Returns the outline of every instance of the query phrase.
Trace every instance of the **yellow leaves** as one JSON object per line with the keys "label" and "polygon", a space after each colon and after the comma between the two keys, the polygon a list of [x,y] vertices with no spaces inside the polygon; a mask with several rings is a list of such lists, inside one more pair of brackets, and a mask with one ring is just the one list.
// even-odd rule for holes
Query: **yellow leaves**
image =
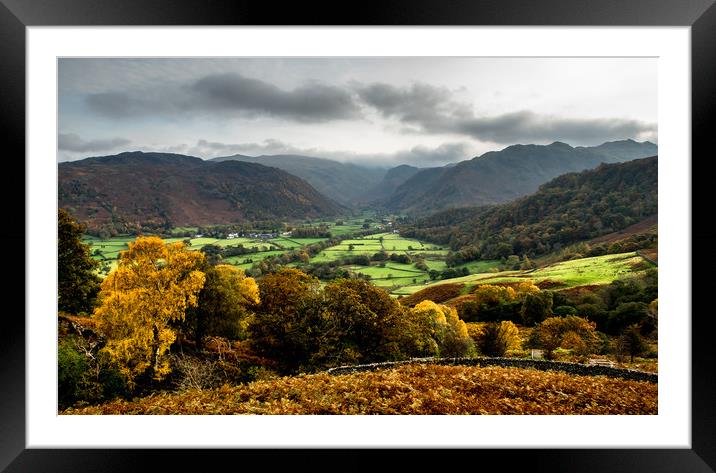
{"label": "yellow leaves", "polygon": [[510,287],[491,285],[485,285],[477,286],[474,292],[475,300],[478,305],[484,304],[489,305],[496,305],[503,301],[513,301],[516,299],[517,295],[514,289]]}
{"label": "yellow leaves", "polygon": [[521,348],[521,340],[518,327],[512,322],[510,321],[500,321],[498,331],[498,336],[501,341],[505,344],[506,350],[516,350]]}
{"label": "yellow leaves", "polygon": [[411,309],[412,315],[429,320],[433,325],[433,332],[432,334],[440,348],[440,353],[445,356],[465,356],[472,348],[472,340],[469,335],[467,325],[459,317],[455,308],[426,300],[421,302]]}
{"label": "yellow leaves", "polygon": [[245,305],[248,304],[258,304],[260,301],[259,292],[259,288],[254,278],[246,277],[243,270],[231,265],[222,265],[224,264],[213,267],[221,284],[230,288],[231,292],[239,296],[240,300],[235,303]]}
{"label": "yellow leaves", "polygon": [[122,253],[117,268],[102,283],[100,295],[101,306],[96,309],[93,316],[97,321],[98,328],[104,333],[108,340],[104,350],[127,377],[130,385],[136,377],[151,367],[155,378],[160,379],[170,372],[169,364],[164,356],[177,336],[168,326],[169,321],[184,319],[186,307],[196,306],[198,294],[205,282],[205,274],[199,269],[204,261],[203,253],[187,251],[182,243],[164,244],[160,237],[140,237],[134,242],[130,242],[128,250]]}
{"label": "yellow leaves", "polygon": [[540,291],[539,287],[535,285],[532,281],[527,281],[525,282],[521,282],[517,287],[516,292],[522,294],[532,294],[539,293]]}
{"label": "yellow leaves", "polygon": [[447,325],[447,320],[444,309],[448,309],[447,306],[437,304],[429,300],[426,300],[421,302],[411,309],[414,314],[429,318],[433,323],[439,326],[443,326]]}

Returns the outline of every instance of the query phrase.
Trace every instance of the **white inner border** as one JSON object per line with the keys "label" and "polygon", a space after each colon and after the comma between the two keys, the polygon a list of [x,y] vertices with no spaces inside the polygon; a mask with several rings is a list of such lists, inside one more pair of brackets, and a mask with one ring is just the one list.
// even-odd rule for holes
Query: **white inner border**
{"label": "white inner border", "polygon": [[[27,229],[28,240],[27,267],[27,447],[338,447],[347,446],[370,447],[606,447],[610,448],[651,447],[691,448],[690,418],[691,412],[691,282],[690,163],[691,159],[690,28],[684,27],[348,27],[190,27],[32,27],[27,29]],[[57,416],[56,408],[56,220],[57,60],[61,56],[509,56],[658,56],[659,66],[658,121],[661,162],[659,172],[660,267],[659,414],[652,416]]]}

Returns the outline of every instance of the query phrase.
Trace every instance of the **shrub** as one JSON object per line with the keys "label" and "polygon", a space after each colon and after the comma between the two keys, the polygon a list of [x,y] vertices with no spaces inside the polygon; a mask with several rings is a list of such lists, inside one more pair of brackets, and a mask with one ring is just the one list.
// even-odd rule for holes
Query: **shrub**
{"label": "shrub", "polygon": [[68,340],[61,340],[58,345],[58,402],[61,409],[72,405],[81,398],[81,389],[87,365],[85,357],[76,350]]}
{"label": "shrub", "polygon": [[558,316],[572,316],[577,315],[577,311],[574,307],[563,305],[561,306],[555,307],[553,311],[553,315]]}

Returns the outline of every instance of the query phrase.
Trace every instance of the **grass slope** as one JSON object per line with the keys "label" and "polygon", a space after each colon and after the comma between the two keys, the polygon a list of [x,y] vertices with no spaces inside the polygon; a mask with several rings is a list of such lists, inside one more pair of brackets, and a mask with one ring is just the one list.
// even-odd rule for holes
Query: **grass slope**
{"label": "grass slope", "polygon": [[428,286],[424,285],[406,286],[394,292],[398,294],[409,295],[427,287],[450,283],[462,283],[474,285],[531,280],[536,283],[547,281],[557,283],[556,289],[564,289],[578,286],[608,284],[613,281],[634,272],[636,266],[645,260],[634,252],[625,253],[578,259],[557,263],[531,271],[507,271],[492,273],[479,273],[457,278],[443,280]]}

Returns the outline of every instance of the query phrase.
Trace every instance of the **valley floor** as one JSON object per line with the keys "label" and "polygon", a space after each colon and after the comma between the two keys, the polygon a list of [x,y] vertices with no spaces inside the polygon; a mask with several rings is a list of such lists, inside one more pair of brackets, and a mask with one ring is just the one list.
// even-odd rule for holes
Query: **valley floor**
{"label": "valley floor", "polygon": [[194,415],[221,414],[509,414],[627,414],[632,415],[657,414],[657,384],[596,376],[580,376],[564,373],[515,368],[422,365],[405,365],[397,368],[335,376],[326,373],[281,378],[207,390],[191,390],[178,393],[160,393],[131,401],[117,400],[103,405],[65,410],[62,414],[186,414]]}

